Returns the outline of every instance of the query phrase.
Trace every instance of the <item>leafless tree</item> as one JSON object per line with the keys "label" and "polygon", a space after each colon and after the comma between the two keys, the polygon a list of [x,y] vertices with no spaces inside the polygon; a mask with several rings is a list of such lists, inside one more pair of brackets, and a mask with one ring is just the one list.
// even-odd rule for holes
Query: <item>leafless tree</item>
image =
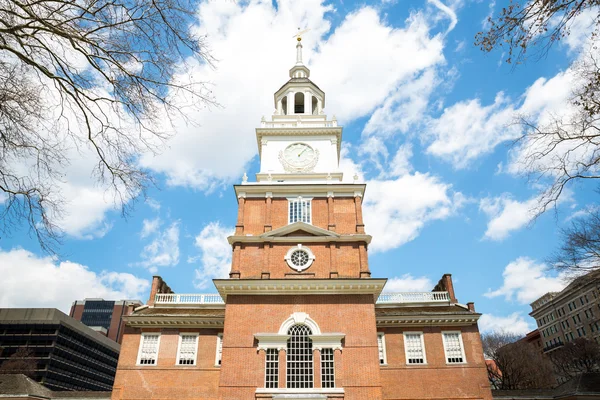
{"label": "leafless tree", "polygon": [[184,116],[182,106],[205,107],[215,103],[206,84],[190,74],[192,66],[212,62],[203,38],[193,27],[196,4],[194,0],[80,0],[0,0],[0,232],[8,234],[25,222],[44,249],[51,251],[60,240],[61,231],[55,222],[64,210],[59,186],[64,168],[72,162],[73,151],[90,151],[95,162],[93,177],[113,194],[115,203],[124,207],[152,182],[151,176],[137,164],[140,152],[159,152],[172,131],[163,123],[177,113]]}
{"label": "leafless tree", "polygon": [[[597,44],[588,47],[568,71],[573,80],[573,92],[564,107],[566,113],[558,115],[547,115],[542,122],[529,115],[517,116],[515,123],[521,126],[524,133],[515,146],[519,153],[520,172],[537,183],[544,182],[546,188],[541,192],[537,206],[533,211],[536,216],[555,206],[563,194],[566,186],[573,181],[599,178],[600,154],[599,150],[600,140],[600,67],[598,63]],[[488,29],[477,34],[475,44],[487,53],[500,48],[506,55],[505,62],[516,64],[524,63],[532,53],[535,59],[545,56],[554,44],[571,35],[571,29],[577,18],[585,12],[593,15],[592,22],[588,29],[587,38],[591,44],[597,42],[600,25],[599,0],[543,0],[521,1],[511,0],[510,4],[501,10],[501,14],[488,18]]]}
{"label": "leafless tree", "polygon": [[0,374],[24,374],[31,377],[33,376],[37,367],[37,362],[32,351],[25,347],[19,347],[9,358],[0,364]]}
{"label": "leafless tree", "polygon": [[595,341],[583,338],[579,338],[566,344],[560,348],[548,353],[557,374],[565,379],[570,379],[582,373],[591,372],[600,372],[600,347]]}
{"label": "leafless tree", "polygon": [[492,361],[487,363],[488,378],[494,388],[505,390],[520,389],[543,388],[552,387],[555,381],[553,377],[552,366],[534,346],[526,342],[518,340],[520,336],[499,332],[492,332],[481,336],[485,355],[487,360]]}

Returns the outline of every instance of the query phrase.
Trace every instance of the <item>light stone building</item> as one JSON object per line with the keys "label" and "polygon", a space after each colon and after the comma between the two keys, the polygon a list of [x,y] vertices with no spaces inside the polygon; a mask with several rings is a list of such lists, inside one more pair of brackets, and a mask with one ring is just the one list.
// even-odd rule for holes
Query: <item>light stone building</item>
{"label": "light stone building", "polygon": [[125,318],[127,322],[112,399],[188,399],[209,400],[284,399],[324,399],[369,400],[392,399],[492,399],[477,323],[479,316],[472,303],[458,303],[450,274],[444,275],[430,293],[383,293],[387,279],[371,277],[368,261],[368,248],[371,238],[363,225],[362,201],[366,186],[355,177],[344,177],[339,165],[343,128],[325,115],[325,93],[310,80],[310,70],[302,63],[302,45],[298,39],[296,63],[289,72],[290,79],[274,94],[275,113],[269,122],[264,119],[256,132],[261,167],[253,183],[245,175],[242,184],[234,186],[238,202],[236,231],[228,240],[232,248],[232,264],[229,279],[214,279],[218,294],[175,294],[160,277],[154,277],[149,302]]}

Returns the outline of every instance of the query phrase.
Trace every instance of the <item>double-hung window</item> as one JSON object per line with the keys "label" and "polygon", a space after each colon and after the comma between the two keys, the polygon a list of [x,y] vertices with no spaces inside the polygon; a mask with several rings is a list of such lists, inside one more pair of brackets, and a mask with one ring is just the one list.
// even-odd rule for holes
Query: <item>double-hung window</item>
{"label": "double-hung window", "polygon": [[279,372],[279,350],[274,348],[270,348],[266,350],[266,359],[265,382],[265,388],[278,388]]}
{"label": "double-hung window", "polygon": [[406,360],[406,364],[426,364],[426,356],[423,336],[423,332],[405,332],[404,335],[405,352]]}
{"label": "double-hung window", "polygon": [[223,335],[224,334],[220,333],[217,336],[216,352],[215,361],[215,366],[219,366],[221,365],[222,357]]}
{"label": "double-hung window", "polygon": [[379,361],[380,365],[387,365],[386,351],[385,340],[385,334],[382,332],[378,332],[377,337],[378,345]]}
{"label": "double-hung window", "polygon": [[458,364],[466,362],[461,334],[459,331],[454,331],[448,332],[442,332],[444,349],[447,364]]}
{"label": "double-hung window", "polygon": [[297,222],[302,222],[306,223],[311,224],[311,198],[296,197],[298,198],[288,198],[288,223],[291,224]]}
{"label": "double-hung window", "polygon": [[335,388],[335,379],[334,356],[334,350],[330,348],[325,348],[321,350],[321,380],[323,388]]}
{"label": "double-hung window", "polygon": [[140,348],[139,346],[137,365],[156,365],[157,363],[160,341],[160,333],[142,333],[141,335]]}
{"label": "double-hung window", "polygon": [[179,339],[178,351],[177,356],[177,365],[195,365],[196,363],[198,343],[198,334],[180,334]]}

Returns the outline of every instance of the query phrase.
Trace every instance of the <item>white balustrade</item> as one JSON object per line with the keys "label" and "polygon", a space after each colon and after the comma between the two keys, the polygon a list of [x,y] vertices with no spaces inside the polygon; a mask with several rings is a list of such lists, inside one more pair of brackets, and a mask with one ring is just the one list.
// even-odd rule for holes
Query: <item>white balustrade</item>
{"label": "white balustrade", "polygon": [[156,294],[155,299],[155,304],[224,304],[223,300],[219,294]]}
{"label": "white balustrade", "polygon": [[381,293],[377,301],[377,304],[395,303],[420,303],[443,302],[449,302],[450,298],[448,292],[444,291],[445,292],[412,292],[390,293]]}
{"label": "white balustrade", "polygon": [[[421,303],[444,302],[449,302],[450,298],[448,292],[411,292],[389,293],[381,293],[376,304],[409,303]],[[223,300],[219,294],[156,294],[155,299],[155,304],[188,304],[192,305],[197,304],[224,304]]]}
{"label": "white balustrade", "polygon": [[337,123],[333,121],[312,121],[303,120],[299,121],[286,121],[266,122],[268,121],[261,122],[261,128],[282,128],[297,127],[308,128],[331,127],[336,127]]}

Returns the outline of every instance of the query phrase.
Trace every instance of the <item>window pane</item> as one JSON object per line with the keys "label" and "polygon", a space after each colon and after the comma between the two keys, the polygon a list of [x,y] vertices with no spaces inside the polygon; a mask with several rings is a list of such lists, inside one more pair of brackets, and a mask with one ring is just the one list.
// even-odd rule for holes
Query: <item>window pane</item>
{"label": "window pane", "polygon": [[407,363],[410,364],[422,364],[425,362],[424,351],[422,344],[422,338],[420,333],[405,333],[405,340]]}
{"label": "window pane", "polygon": [[377,335],[378,344],[379,360],[380,364],[386,364],[385,346],[384,341],[384,335],[385,334],[381,333]]}
{"label": "window pane", "polygon": [[287,388],[313,388],[313,362],[312,341],[309,337],[311,331],[306,325],[293,325],[288,332],[291,336],[287,343]]}
{"label": "window pane", "polygon": [[331,388],[335,387],[334,357],[333,349],[322,349],[321,354],[321,370],[322,388]]}
{"label": "window pane", "polygon": [[155,365],[157,360],[159,339],[159,334],[155,335],[142,335],[142,348],[141,348],[139,364],[144,365]]}
{"label": "window pane", "polygon": [[265,388],[278,388],[278,383],[279,355],[279,351],[276,349],[267,349],[266,356],[266,371]]}
{"label": "window pane", "polygon": [[446,352],[447,362],[450,363],[460,363],[464,362],[462,349],[460,339],[460,333],[454,332],[450,333],[443,333],[444,343],[445,348]]}
{"label": "window pane", "polygon": [[178,359],[178,365],[194,365],[196,360],[197,338],[199,338],[195,335],[181,335],[180,340],[181,340]]}

